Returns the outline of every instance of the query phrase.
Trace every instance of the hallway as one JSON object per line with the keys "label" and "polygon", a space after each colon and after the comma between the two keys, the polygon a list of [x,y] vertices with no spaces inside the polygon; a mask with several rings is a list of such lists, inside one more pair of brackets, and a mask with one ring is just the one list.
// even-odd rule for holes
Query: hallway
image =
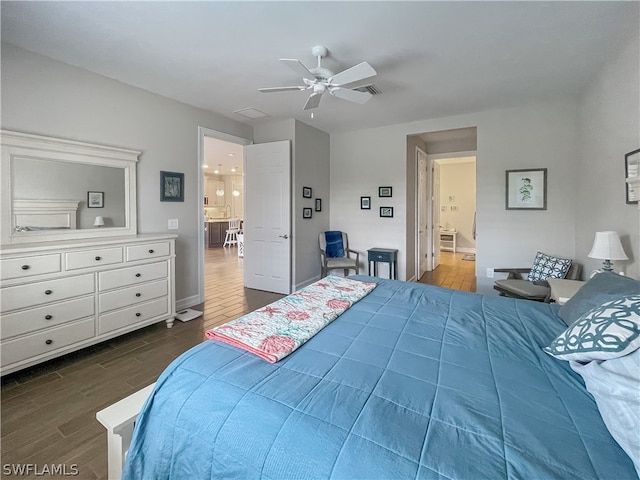
{"label": "hallway", "polygon": [[433,271],[427,272],[420,278],[419,282],[463,291],[474,292],[476,291],[475,261],[462,260],[465,253],[441,252],[441,264]]}

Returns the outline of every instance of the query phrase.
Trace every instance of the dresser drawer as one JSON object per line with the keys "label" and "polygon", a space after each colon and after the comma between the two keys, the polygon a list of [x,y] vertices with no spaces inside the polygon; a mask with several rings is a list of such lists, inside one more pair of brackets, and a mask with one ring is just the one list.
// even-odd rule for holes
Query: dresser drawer
{"label": "dresser drawer", "polygon": [[54,351],[58,349],[75,343],[84,340],[92,338],[95,334],[95,320],[93,318],[53,328],[37,333],[12,340],[2,342],[0,356],[3,367],[16,362]]}
{"label": "dresser drawer", "polygon": [[126,246],[126,261],[131,261],[142,260],[152,258],[168,256],[170,253],[170,242],[166,241],[167,242],[159,242],[140,245]]}
{"label": "dresser drawer", "polygon": [[113,330],[125,327],[168,313],[168,298],[161,298],[150,302],[140,304],[110,313],[106,314],[100,315],[99,320],[99,335],[104,334]]}
{"label": "dresser drawer", "polygon": [[99,290],[102,291],[157,279],[166,278],[168,274],[168,268],[167,261],[118,269],[99,273]]}
{"label": "dresser drawer", "polygon": [[8,314],[4,314],[1,318],[1,326],[0,335],[3,340],[18,335],[40,330],[94,315],[95,310],[94,305],[94,296],[86,297],[52,304]]}
{"label": "dresser drawer", "polygon": [[38,282],[11,287],[2,288],[0,291],[0,301],[3,312],[30,307],[93,293],[95,291],[94,286],[94,274],[87,274],[78,276],[46,281]]}
{"label": "dresser drawer", "polygon": [[124,307],[147,301],[156,298],[167,295],[168,291],[167,280],[163,279],[155,282],[140,284],[125,288],[105,293],[101,293],[99,297],[99,311],[100,313],[115,309]]}
{"label": "dresser drawer", "polygon": [[48,255],[42,255],[26,257],[13,258],[0,260],[0,279],[3,280],[24,278],[36,275],[61,272],[61,254],[50,254]]}
{"label": "dresser drawer", "polygon": [[123,253],[121,247],[74,252],[65,253],[66,270],[70,270],[86,268],[91,268],[103,265],[109,265],[123,262]]}

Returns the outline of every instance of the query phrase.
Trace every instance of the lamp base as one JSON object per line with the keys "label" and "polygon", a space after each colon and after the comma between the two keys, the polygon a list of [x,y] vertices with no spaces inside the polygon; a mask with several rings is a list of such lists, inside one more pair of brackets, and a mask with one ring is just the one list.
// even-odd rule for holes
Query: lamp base
{"label": "lamp base", "polygon": [[609,259],[605,259],[603,263],[603,271],[613,272],[613,265]]}

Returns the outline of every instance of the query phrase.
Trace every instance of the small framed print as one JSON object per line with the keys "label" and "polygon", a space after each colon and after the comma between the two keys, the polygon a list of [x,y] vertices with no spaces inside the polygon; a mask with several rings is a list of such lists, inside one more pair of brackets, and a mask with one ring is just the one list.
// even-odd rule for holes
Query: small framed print
{"label": "small framed print", "polygon": [[307,207],[303,208],[303,217],[304,219],[308,219],[312,218],[312,209]]}
{"label": "small framed print", "polygon": [[88,191],[87,198],[87,208],[104,208],[104,192]]}
{"label": "small framed print", "polygon": [[367,196],[361,196],[360,199],[360,208],[363,209],[371,209],[371,197]]}
{"label": "small framed print", "polygon": [[320,198],[316,198],[315,201],[315,210],[316,212],[320,212],[322,209],[322,201]]}
{"label": "small framed print", "polygon": [[506,170],[506,210],[547,210],[547,168],[541,168],[539,169],[528,169]]}
{"label": "small framed print", "polygon": [[379,187],[379,197],[392,197],[392,187],[390,186],[381,186],[383,187]]}
{"label": "small framed print", "polygon": [[[625,178],[631,178],[640,176],[640,149],[625,154]],[[626,204],[637,204],[640,199],[640,191],[636,188],[632,187],[629,183],[626,183]]]}
{"label": "small framed print", "polygon": [[380,207],[380,217],[393,217],[393,207]]}
{"label": "small framed print", "polygon": [[303,198],[312,198],[312,188],[310,187],[304,187],[303,185],[302,194]]}
{"label": "small framed print", "polygon": [[161,171],[161,186],[160,184],[161,201],[165,201],[184,202],[184,173]]}

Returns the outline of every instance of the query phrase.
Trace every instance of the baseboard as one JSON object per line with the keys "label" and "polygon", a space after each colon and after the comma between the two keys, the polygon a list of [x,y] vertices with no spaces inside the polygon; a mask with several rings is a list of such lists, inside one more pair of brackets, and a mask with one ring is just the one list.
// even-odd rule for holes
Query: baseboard
{"label": "baseboard", "polygon": [[318,276],[313,277],[310,279],[304,281],[293,286],[293,291],[297,291],[321,279],[321,275],[316,275]]}
{"label": "baseboard", "polygon": [[176,311],[179,311],[200,304],[199,297],[198,295],[193,295],[193,296],[185,298],[178,300],[176,300]]}
{"label": "baseboard", "polygon": [[476,253],[476,249],[472,247],[456,247],[456,252],[465,253]]}

